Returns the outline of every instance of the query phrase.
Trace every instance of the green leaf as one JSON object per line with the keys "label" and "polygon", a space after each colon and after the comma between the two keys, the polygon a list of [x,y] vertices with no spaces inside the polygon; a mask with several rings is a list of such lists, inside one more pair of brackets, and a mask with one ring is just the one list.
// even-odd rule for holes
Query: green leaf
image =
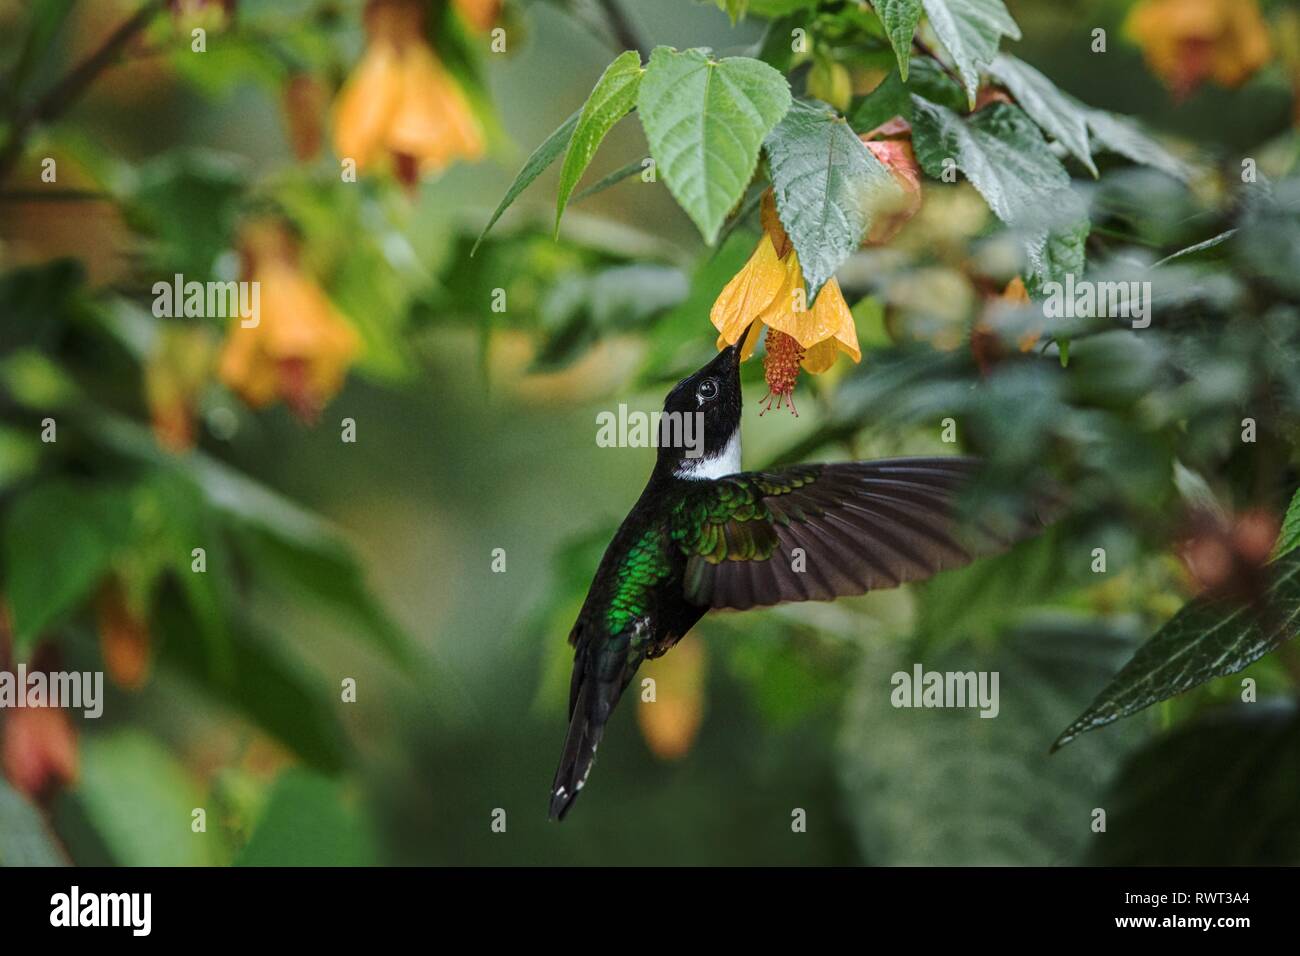
{"label": "green leaf", "polygon": [[987,68],[997,55],[1001,37],[1005,35],[1014,40],[1021,39],[1020,30],[1001,0],[922,0],[931,27],[951,56],[964,83],[969,108],[973,109],[976,101],[980,71]]}
{"label": "green leaf", "polygon": [[900,190],[891,173],[876,159],[840,115],[822,104],[797,101],[765,141],[777,211],[799,257],[810,303],[833,273],[860,245],[877,212],[898,201]]}
{"label": "green leaf", "polygon": [[1020,108],[999,102],[964,119],[945,107],[914,96],[913,141],[919,163],[927,174],[940,179],[949,160],[963,172],[1000,220],[1020,231],[1024,240],[1032,274],[1039,286],[1070,271],[1081,275],[1088,222],[1083,205],[1069,190],[1070,178],[1036,126]]}
{"label": "green leaf", "polygon": [[770,66],[752,58],[735,57],[714,61],[701,49],[678,52],[666,47],[655,48],[639,87],[638,108],[656,166],[668,188],[711,245],[727,215],[743,195],[756,166],[762,142],[790,108],[791,98],[787,80]]}
{"label": "green leaf", "polygon": [[899,116],[910,122],[912,114],[912,105],[911,94],[896,70],[892,72],[870,93],[857,102],[852,108],[850,124],[854,130],[860,133],[868,133],[894,117]]}
{"label": "green leaf", "polygon": [[1094,840],[1090,863],[1111,866],[1294,866],[1300,863],[1300,714],[1291,699],[1220,708],[1179,727],[1131,755],[1100,806],[1107,807],[1106,835]]}
{"label": "green leaf", "polygon": [[897,57],[901,78],[906,81],[908,74],[910,55],[913,38],[922,13],[921,0],[872,0],[872,4],[883,25]]}
{"label": "green leaf", "polygon": [[20,794],[0,778],[0,867],[50,867],[67,865],[67,861],[47,827],[41,813]]}
{"label": "green leaf", "polygon": [[1270,565],[1271,580],[1263,596],[1248,606],[1203,596],[1188,603],[1150,639],[1146,641],[1088,707],[1058,736],[1054,749],[1087,732],[1106,725],[1218,677],[1235,674],[1294,636],[1300,612],[1300,550],[1292,550]]}
{"label": "green leaf", "polygon": [[[185,768],[157,741],[139,731],[123,729],[106,734],[90,734],[82,738],[79,784],[71,797],[108,852],[114,864],[125,866],[202,866],[217,863],[217,833],[192,833],[192,809],[206,805],[201,792]],[[210,831],[215,821],[208,819]]]}
{"label": "green leaf", "polygon": [[1073,98],[1060,91],[1051,80],[1032,66],[1008,54],[999,54],[989,68],[990,74],[1008,88],[1018,104],[1043,130],[1054,138],[1084,165],[1095,178],[1099,175],[1090,153],[1087,117],[1087,110]]}
{"label": "green leaf", "polygon": [[11,506],[4,525],[4,565],[7,571],[6,589],[17,650],[22,651],[31,646],[46,629],[89,596],[107,570],[114,550],[129,519],[129,497],[120,490],[97,488],[70,481],[49,482],[19,497]]}
{"label": "green leaf", "polygon": [[1287,509],[1280,533],[1274,551],[1274,556],[1280,556],[1294,550],[1300,543],[1300,489],[1293,496]]}
{"label": "green leaf", "polygon": [[575,112],[540,145],[527,159],[480,234],[470,252],[472,257],[488,233],[504,212],[527,187],[565,151],[581,115],[580,110]]}
{"label": "green leaf", "polygon": [[557,235],[561,218],[569,198],[602,141],[613,126],[634,108],[643,71],[637,51],[627,51],[616,58],[606,69],[596,84],[581,111],[579,120],[570,139],[561,174],[557,199],[555,228]]}
{"label": "green leaf", "polygon": [[1094,149],[1101,149],[1122,155],[1136,163],[1157,169],[1183,182],[1187,182],[1190,176],[1190,169],[1187,164],[1173,155],[1157,142],[1142,131],[1135,122],[1126,117],[1100,110],[1088,109],[1086,113],[1087,121],[1095,144]]}
{"label": "green leaf", "polygon": [[290,770],[279,776],[248,842],[234,862],[241,866],[367,866],[376,863],[376,852],[373,832],[354,806],[339,783],[322,776],[298,770]]}
{"label": "green leaf", "polygon": [[[848,696],[843,725],[840,773],[845,792],[845,805],[866,862],[872,865],[1056,865],[1079,861],[1093,836],[1086,825],[1092,808],[1102,806],[1107,778],[1117,769],[1129,739],[1090,739],[1088,752],[1048,755],[1045,737],[1054,719],[1071,712],[1086,695],[1088,682],[1115,665],[1130,645],[1126,634],[1098,630],[1094,623],[1066,621],[1041,624],[1011,636],[991,652],[966,646],[919,654],[885,641],[866,657]],[[919,708],[894,706],[907,688],[896,673],[912,678],[918,662],[925,672],[998,675],[997,717],[982,718],[978,707]]]}
{"label": "green leaf", "polygon": [[645,168],[646,159],[636,159],[606,175],[592,185],[585,188],[572,198],[571,202],[576,203],[606,190],[633,176]]}

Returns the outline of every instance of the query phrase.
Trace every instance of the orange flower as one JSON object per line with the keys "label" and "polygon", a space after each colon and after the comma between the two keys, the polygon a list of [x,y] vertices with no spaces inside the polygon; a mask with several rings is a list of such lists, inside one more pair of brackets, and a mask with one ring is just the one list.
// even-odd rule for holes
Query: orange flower
{"label": "orange flower", "polygon": [[887,208],[877,210],[876,217],[863,243],[864,247],[883,245],[893,238],[920,210],[922,203],[921,171],[912,147],[910,123],[897,117],[859,137],[878,161],[890,171],[900,189],[898,201]]}
{"label": "orange flower", "polygon": [[497,20],[501,12],[502,0],[454,0],[454,5],[461,18],[473,29],[481,33],[487,31]]}
{"label": "orange flower", "polygon": [[421,172],[438,172],[458,159],[476,160],[484,151],[484,135],[458,83],[443,67],[424,38],[424,20],[421,6],[409,0],[371,0],[365,11],[368,41],[364,55],[339,95],[334,112],[334,142],[338,156],[355,160],[358,170],[372,167],[383,157],[390,156],[400,179],[407,185],[413,184]]}
{"label": "orange flower", "polygon": [[670,653],[645,665],[643,674],[655,680],[654,700],[640,699],[637,710],[638,724],[650,750],[662,760],[675,760],[684,757],[693,744],[703,720],[705,684],[707,665],[703,641],[689,640],[677,644]]}
{"label": "orange flower", "polygon": [[195,423],[200,392],[209,380],[213,362],[213,350],[207,329],[181,327],[163,327],[157,347],[145,364],[144,373],[145,396],[150,412],[152,428],[159,445],[170,451],[179,453],[191,449],[195,442]]}
{"label": "orange flower", "polygon": [[318,285],[299,266],[297,242],[282,222],[264,221],[247,226],[242,237],[243,279],[259,284],[260,308],[257,324],[245,328],[238,317],[232,321],[220,363],[219,377],[252,407],[259,408],[283,398],[304,421],[313,421],[323,406],[338,391],[359,348],[357,335],[333,306]]}
{"label": "orange flower", "polygon": [[[76,781],[78,773],[78,754],[76,733],[67,709],[45,706],[25,707],[0,711],[0,767],[14,789],[35,800],[46,801],[61,787]],[[49,644],[37,649],[27,667],[28,674],[58,670],[57,653]],[[0,666],[10,670],[9,632],[4,609],[0,605]]]}
{"label": "orange flower", "polygon": [[1255,0],[1142,0],[1131,12],[1125,24],[1125,33],[1141,47],[1150,69],[1161,78],[1177,98],[1184,98],[1208,78],[1226,87],[1239,86],[1270,59],[1271,53],[1269,37]]}
{"label": "orange flower", "polygon": [[152,655],[150,630],[146,619],[131,608],[121,580],[111,576],[100,588],[95,603],[99,632],[101,652],[107,674],[118,686],[128,690],[137,690],[144,686],[149,677]]}
{"label": "orange flower", "polygon": [[761,218],[764,234],[750,260],[719,294],[709,316],[719,332],[718,349],[743,339],[742,360],[749,359],[763,326],[768,329],[764,367],[769,393],[764,399],[767,411],[775,404],[779,408],[788,400],[795,415],[792,393],[799,368],[816,375],[828,370],[842,351],[858,363],[861,358],[854,320],[835,278],[828,279],[810,309],[806,300],[806,287],[797,255],[777,215],[771,189],[762,199]]}

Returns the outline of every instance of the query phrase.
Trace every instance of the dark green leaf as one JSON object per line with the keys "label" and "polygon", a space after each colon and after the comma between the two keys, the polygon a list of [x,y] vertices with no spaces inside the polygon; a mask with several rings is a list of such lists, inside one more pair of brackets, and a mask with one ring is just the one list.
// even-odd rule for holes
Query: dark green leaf
{"label": "dark green leaf", "polygon": [[1101,110],[1089,109],[1086,114],[1094,143],[1094,149],[1100,149],[1120,154],[1134,162],[1160,170],[1185,183],[1191,174],[1188,166],[1141,130],[1136,123],[1128,118]]}
{"label": "dark green leaf", "polygon": [[1071,97],[1061,92],[1050,79],[1032,66],[1008,54],[999,54],[989,68],[989,73],[1007,87],[1020,107],[1047,133],[1059,142],[1097,178],[1098,172],[1090,154],[1087,118],[1087,110]]}
{"label": "dark green leaf", "polygon": [[743,195],[756,166],[763,139],[789,110],[791,99],[787,81],[780,73],[758,60],[738,56],[715,61],[699,48],[680,53],[667,47],[655,48],[640,84],[638,110],[660,175],[674,197],[696,224],[707,242],[713,243],[726,216]]}
{"label": "dark green leaf", "polygon": [[874,90],[852,107],[850,124],[856,132],[866,134],[898,115],[910,122],[912,114],[912,104],[911,95],[896,71],[892,71]]}
{"label": "dark green leaf", "polygon": [[1288,553],[1300,545],[1300,490],[1293,495],[1288,507],[1274,553],[1276,557]]}
{"label": "dark green leaf", "polygon": [[905,82],[908,76],[910,54],[913,38],[922,13],[921,0],[872,0],[872,4],[881,20],[897,57],[901,77]]}
{"label": "dark green leaf", "polygon": [[1292,550],[1270,564],[1271,580],[1265,593],[1253,604],[1246,605],[1205,597],[1194,599],[1148,640],[1081,714],[1060,735],[1053,747],[1059,748],[1079,735],[1106,725],[1216,678],[1240,671],[1295,635],[1300,611],[1300,550]]}

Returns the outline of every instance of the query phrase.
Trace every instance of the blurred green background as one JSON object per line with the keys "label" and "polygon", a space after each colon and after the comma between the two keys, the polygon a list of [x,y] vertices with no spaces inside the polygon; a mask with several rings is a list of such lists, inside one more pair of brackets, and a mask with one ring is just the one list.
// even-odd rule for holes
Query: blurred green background
{"label": "blurred green background", "polygon": [[[746,368],[745,464],[945,452],[937,422],[951,413],[961,422],[961,448],[991,457],[994,480],[1013,490],[1042,463],[1076,488],[1074,515],[1043,538],[929,584],[828,604],[711,617],[653,674],[683,698],[657,755],[632,694],[615,715],[586,794],[562,826],[545,821],[545,801],[565,729],[570,627],[607,537],[640,493],[654,450],[596,446],[596,414],[624,403],[646,411],[713,350],[708,306],[754,247],[752,219],[710,251],[662,185],[633,178],[574,205],[553,241],[554,168],[518,201],[472,260],[467,251],[524,158],[580,104],[619,46],[600,35],[600,4],[506,3],[506,53],[464,25],[432,40],[483,121],[487,155],[403,186],[382,170],[342,184],[323,109],[318,152],[296,153],[286,83],[309,74],[329,103],[366,45],[360,2],[240,0],[232,23],[216,19],[200,55],[168,11],[60,117],[36,129],[4,184],[0,214],[1,490],[7,540],[0,593],[14,588],[19,565],[54,578],[99,547],[103,558],[37,636],[14,638],[18,660],[53,647],[66,668],[103,670],[105,623],[90,586],[110,571],[146,595],[133,606],[150,671],[138,688],[111,682],[102,720],[74,719],[73,759],[63,730],[26,730],[50,767],[39,794],[0,788],[0,863],[875,864],[1297,861],[1295,813],[1261,836],[1231,810],[1295,790],[1258,767],[1230,773],[1241,739],[1197,735],[1191,754],[1149,753],[1201,719],[1278,724],[1293,745],[1295,666],[1272,654],[1247,671],[1270,701],[1239,714],[1240,677],[1227,677],[1048,754],[1050,743],[1128,658],[1197,588],[1176,555],[1187,530],[1174,461],[1195,473],[1228,509],[1281,511],[1294,484],[1296,285],[1260,292],[1248,257],[1208,259],[1169,279],[1171,323],[1147,337],[1116,329],[1079,335],[1064,369],[1055,350],[981,370],[966,343],[982,302],[1015,270],[970,188],[926,183],[926,208],[891,247],[858,254],[839,275],[858,317],[864,362],[802,388],[799,417],[759,413],[760,363]],[[1230,227],[1241,206],[1232,184],[1241,156],[1253,156],[1295,208],[1292,90],[1279,62],[1235,90],[1209,84],[1177,103],[1120,30],[1131,3],[1009,0],[1024,35],[1014,52],[1090,105],[1136,116],[1199,171],[1190,184],[1119,161],[1075,182],[1092,206],[1099,269],[1148,263]],[[365,344],[340,391],[305,421],[284,403],[254,410],[212,375],[195,389],[165,375],[193,416],[192,450],[165,451],[149,432],[158,407],[143,384],[170,321],[198,328],[208,356],[220,346],[224,323],[151,318],[149,288],[157,279],[236,277],[243,222],[270,209],[293,222],[303,264]],[[713,3],[656,0],[623,5],[650,43],[752,55],[767,26],[761,2],[735,26]],[[1002,715],[892,709],[889,676],[919,660],[930,670],[1000,670]],[[7,116],[56,81],[140,5],[75,2],[20,85],[6,86]],[[17,64],[33,21],[59,4],[0,3],[0,64]],[[622,123],[603,145],[587,183],[646,154],[638,123]],[[93,489],[117,495],[132,531],[73,515]],[[1236,440],[1244,400],[1264,402],[1259,444]],[[38,196],[42,156],[59,157],[61,200]],[[193,541],[208,545],[209,580],[194,591],[188,566]],[[35,444],[45,415],[58,419],[58,445]],[[1104,62],[1088,50],[1094,27],[1109,31]],[[1093,808],[1111,808],[1110,833],[1091,832]],[[1150,764],[1150,775],[1118,791],[1114,781]],[[1097,546],[1108,549],[1108,574],[1089,570]],[[193,808],[207,809],[207,833],[191,832]],[[356,679],[356,703],[341,701],[343,679]],[[807,832],[791,832],[794,809],[807,811]],[[355,420],[356,442],[340,441],[343,418]],[[495,288],[506,289],[506,311],[490,310]]]}

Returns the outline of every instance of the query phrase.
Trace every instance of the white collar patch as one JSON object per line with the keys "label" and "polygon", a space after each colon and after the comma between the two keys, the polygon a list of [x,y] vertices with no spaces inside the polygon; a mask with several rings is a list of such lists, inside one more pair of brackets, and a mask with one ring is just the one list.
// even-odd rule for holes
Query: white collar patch
{"label": "white collar patch", "polygon": [[737,427],[725,447],[715,455],[706,455],[693,459],[687,458],[682,460],[675,472],[675,476],[682,479],[699,480],[714,480],[741,472],[741,452],[740,429]]}

